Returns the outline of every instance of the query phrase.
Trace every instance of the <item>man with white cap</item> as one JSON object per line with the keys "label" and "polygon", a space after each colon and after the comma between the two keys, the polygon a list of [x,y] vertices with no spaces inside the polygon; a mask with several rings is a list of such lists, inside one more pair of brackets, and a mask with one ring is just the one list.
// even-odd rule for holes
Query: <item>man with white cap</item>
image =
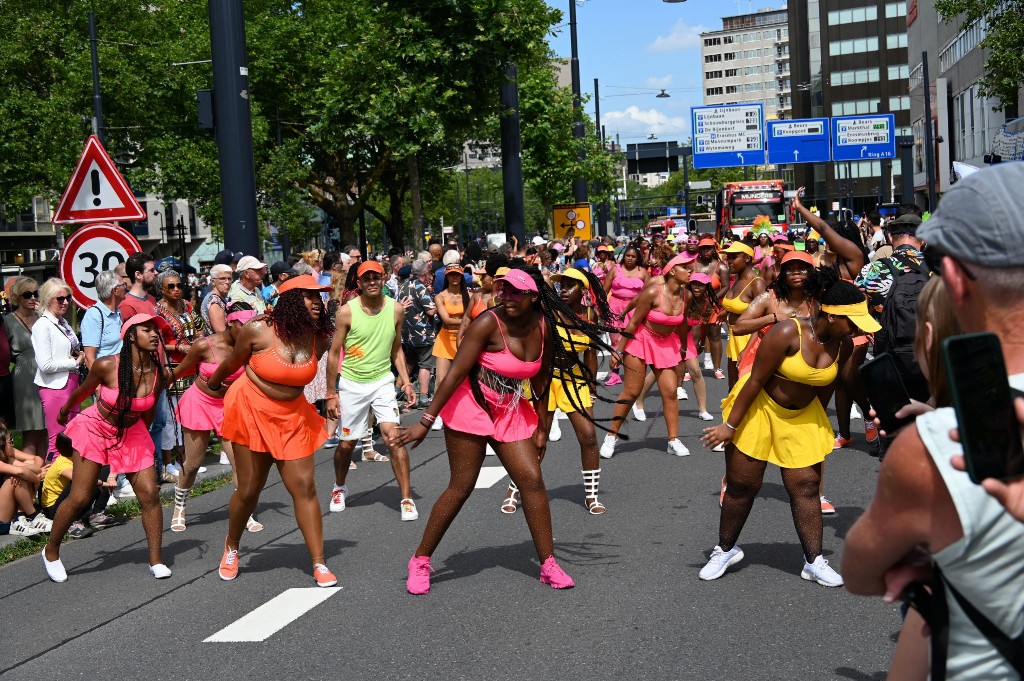
{"label": "man with white cap", "polygon": [[267,272],[267,265],[255,257],[246,255],[240,259],[235,270],[238,278],[231,286],[228,292],[227,301],[228,308],[231,304],[240,302],[247,304],[254,310],[261,314],[267,310],[267,304],[261,292],[261,287]]}

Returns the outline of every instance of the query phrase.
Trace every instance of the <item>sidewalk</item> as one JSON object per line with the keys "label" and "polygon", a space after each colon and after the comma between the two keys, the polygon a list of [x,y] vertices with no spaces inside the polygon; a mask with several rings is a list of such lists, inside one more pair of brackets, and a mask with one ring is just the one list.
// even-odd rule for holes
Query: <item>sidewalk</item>
{"label": "sidewalk", "polygon": [[[197,474],[196,481],[197,486],[202,481],[231,475],[231,466],[219,464],[219,453],[207,455],[202,465],[206,467],[207,471]],[[20,535],[0,535],[0,549],[9,546],[24,538]],[[170,483],[160,484],[160,495],[162,500],[173,499],[173,491],[174,485]],[[169,524],[169,514],[165,518],[165,522]],[[127,501],[132,499],[124,499]]]}

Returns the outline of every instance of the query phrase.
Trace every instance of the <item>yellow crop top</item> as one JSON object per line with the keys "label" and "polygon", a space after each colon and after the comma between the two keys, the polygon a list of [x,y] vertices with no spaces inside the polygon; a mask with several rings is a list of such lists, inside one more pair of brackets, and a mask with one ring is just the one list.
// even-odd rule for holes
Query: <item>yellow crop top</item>
{"label": "yellow crop top", "polygon": [[741,299],[743,294],[754,281],[756,277],[752,277],[746,286],[740,292],[735,298],[725,297],[721,298],[721,303],[725,310],[733,314],[739,315],[748,309],[751,303],[742,301]]}
{"label": "yellow crop top", "polygon": [[798,351],[793,355],[784,358],[776,373],[778,377],[798,383],[817,387],[830,385],[836,378],[838,371],[838,355],[831,365],[821,369],[809,366],[802,356],[802,331],[799,320],[793,318],[794,322],[797,326],[799,340]]}

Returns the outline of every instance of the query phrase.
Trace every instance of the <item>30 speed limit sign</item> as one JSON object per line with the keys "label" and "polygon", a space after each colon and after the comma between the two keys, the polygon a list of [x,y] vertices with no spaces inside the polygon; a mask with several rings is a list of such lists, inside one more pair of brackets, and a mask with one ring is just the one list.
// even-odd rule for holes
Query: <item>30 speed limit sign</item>
{"label": "30 speed limit sign", "polygon": [[112,270],[119,264],[125,262],[130,255],[142,251],[140,244],[131,233],[113,223],[98,223],[85,226],[75,231],[66,242],[61,255],[60,266],[60,273],[65,282],[70,286],[75,303],[84,309],[97,302],[96,287],[96,278],[100,272]]}

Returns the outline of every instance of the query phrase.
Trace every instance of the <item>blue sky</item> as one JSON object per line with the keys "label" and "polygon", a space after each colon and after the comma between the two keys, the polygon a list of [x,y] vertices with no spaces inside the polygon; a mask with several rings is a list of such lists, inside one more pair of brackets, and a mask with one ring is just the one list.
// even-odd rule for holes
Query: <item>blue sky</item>
{"label": "blue sky", "polygon": [[[611,140],[619,133],[622,144],[646,141],[648,134],[656,134],[659,140],[684,141],[689,138],[690,107],[702,104],[701,79],[700,32],[722,29],[721,17],[785,6],[784,0],[691,0],[672,4],[657,0],[586,0],[577,2],[577,26],[582,92],[593,94],[594,78],[599,79],[601,96],[601,120]],[[563,11],[563,24],[549,41],[557,55],[568,58],[571,54],[568,20],[569,0],[546,0],[549,5]],[[668,100],[654,97],[664,87],[671,96]],[[590,101],[586,109],[593,118],[594,106]]]}

